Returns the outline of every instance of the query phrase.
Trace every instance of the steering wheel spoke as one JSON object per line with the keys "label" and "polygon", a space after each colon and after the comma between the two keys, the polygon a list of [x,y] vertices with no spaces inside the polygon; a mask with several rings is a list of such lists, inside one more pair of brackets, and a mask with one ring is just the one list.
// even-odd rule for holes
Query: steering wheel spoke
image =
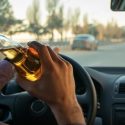
{"label": "steering wheel spoke", "polygon": [[34,98],[32,97],[27,93],[29,92],[24,91],[26,92],[21,92],[13,94],[6,95],[2,93],[0,93],[0,105],[5,106],[6,106],[11,109],[13,108],[17,98],[21,97]]}
{"label": "steering wheel spoke", "polygon": [[6,106],[11,109],[13,108],[15,100],[17,96],[17,94],[5,95],[2,93],[0,93],[0,105],[5,106]]}
{"label": "steering wheel spoke", "polygon": [[89,99],[89,95],[86,91],[85,93],[81,95],[77,95],[77,99],[80,105],[89,105],[89,101],[90,103]]}

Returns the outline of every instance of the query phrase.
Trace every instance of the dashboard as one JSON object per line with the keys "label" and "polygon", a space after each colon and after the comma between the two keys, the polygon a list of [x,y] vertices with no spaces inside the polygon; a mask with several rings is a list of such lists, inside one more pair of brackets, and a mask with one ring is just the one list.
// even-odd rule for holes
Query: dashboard
{"label": "dashboard", "polygon": [[[97,125],[125,125],[125,68],[113,67],[86,67],[86,69],[90,75],[93,80],[96,89],[98,101],[97,110],[97,117],[101,118],[100,119],[100,122],[96,122],[99,124]],[[96,125],[96,123],[94,124]]]}
{"label": "dashboard", "polygon": [[[97,107],[97,113],[95,123],[95,125],[125,125],[125,68],[121,67],[85,67],[86,71],[88,72],[92,79],[96,90],[97,96],[97,102],[98,100]],[[13,79],[4,89],[3,92],[5,94],[10,94],[23,91],[17,84]],[[76,81],[80,83],[76,85],[76,94],[83,94],[85,90],[85,86],[81,86],[79,79],[76,78]],[[7,118],[11,116],[9,112],[4,110],[2,112],[0,108],[0,116],[3,116],[1,118],[5,117],[5,122]],[[2,108],[4,109],[3,106]],[[4,112],[4,116],[3,114]]]}

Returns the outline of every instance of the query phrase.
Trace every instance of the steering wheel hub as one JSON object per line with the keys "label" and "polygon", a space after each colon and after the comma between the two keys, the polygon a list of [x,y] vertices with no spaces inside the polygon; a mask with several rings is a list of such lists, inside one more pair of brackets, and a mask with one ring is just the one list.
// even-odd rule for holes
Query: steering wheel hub
{"label": "steering wheel hub", "polygon": [[32,102],[31,105],[31,110],[34,114],[39,115],[41,115],[46,112],[47,108],[46,104],[42,101],[40,100],[36,100]]}

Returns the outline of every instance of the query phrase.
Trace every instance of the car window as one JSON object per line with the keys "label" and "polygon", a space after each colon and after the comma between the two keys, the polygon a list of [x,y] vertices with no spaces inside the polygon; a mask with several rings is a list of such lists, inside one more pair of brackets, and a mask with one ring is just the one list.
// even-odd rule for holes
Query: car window
{"label": "car window", "polygon": [[87,36],[86,36],[79,36],[74,39],[76,40],[87,40],[91,38]]}
{"label": "car window", "polygon": [[90,41],[94,41],[96,39],[92,36],[89,37]]}

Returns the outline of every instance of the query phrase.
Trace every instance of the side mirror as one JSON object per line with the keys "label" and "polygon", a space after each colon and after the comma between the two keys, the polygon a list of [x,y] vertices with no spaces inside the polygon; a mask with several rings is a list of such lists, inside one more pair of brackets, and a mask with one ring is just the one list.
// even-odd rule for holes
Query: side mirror
{"label": "side mirror", "polygon": [[125,0],[111,0],[111,9],[114,11],[125,11]]}

